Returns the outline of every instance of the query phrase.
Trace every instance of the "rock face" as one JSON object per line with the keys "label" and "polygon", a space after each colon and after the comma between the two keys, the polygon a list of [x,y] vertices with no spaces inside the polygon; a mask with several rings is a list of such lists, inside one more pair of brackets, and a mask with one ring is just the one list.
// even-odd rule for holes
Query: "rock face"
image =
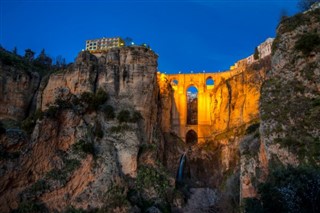
{"label": "rock face", "polygon": [[22,209],[28,206],[35,211],[62,211],[68,208],[81,208],[85,209],[114,208],[118,206],[123,206],[121,211],[127,211],[132,207],[126,202],[113,204],[118,200],[117,193],[121,195],[127,190],[128,181],[124,182],[124,177],[133,178],[137,177],[138,155],[141,146],[152,143],[156,130],[158,109],[157,104],[158,93],[157,80],[157,56],[147,48],[141,47],[130,47],[110,50],[98,58],[87,52],[81,52],[73,65],[66,72],[52,74],[48,80],[47,84],[43,83],[41,87],[43,91],[38,93],[37,106],[43,112],[39,114],[29,143],[23,132],[16,132],[22,139],[17,142],[5,135],[1,135],[1,152],[6,153],[5,158],[1,159],[1,175],[0,208],[1,212],[7,212],[13,209]]}
{"label": "rock face", "polygon": [[40,82],[40,77],[38,73],[23,69],[23,68],[18,66],[6,65],[3,57],[0,61],[0,117],[1,120],[4,119],[21,120],[25,118],[28,114],[31,103],[35,93],[39,86]]}
{"label": "rock face", "polygon": [[259,117],[259,107],[260,91],[261,85],[265,78],[266,71],[270,69],[270,58],[268,57],[255,64],[250,67],[247,67],[245,71],[231,78],[225,80],[212,91],[211,112],[212,127],[213,132],[219,133],[251,122]]}
{"label": "rock face", "polygon": [[260,125],[259,132],[257,127],[253,128],[240,145],[241,159],[241,198],[257,198],[257,184],[265,182],[268,173],[284,166],[290,165],[295,167],[302,164],[311,166],[315,165],[319,165],[319,151],[320,125],[319,121],[320,113],[319,101],[320,89],[320,32],[319,34],[320,21],[319,17],[320,9],[318,8],[286,19],[282,21],[277,30],[277,36],[273,44],[272,69],[266,74],[266,79],[261,88],[260,109]]}
{"label": "rock face", "polygon": [[261,112],[261,126],[260,130],[263,143],[267,151],[269,162],[280,162],[285,165],[299,165],[301,162],[314,164],[319,162],[318,156],[320,152],[318,146],[320,134],[320,124],[319,120],[320,114],[319,102],[320,92],[320,31],[319,33],[320,22],[319,18],[320,8],[283,20],[277,30],[277,35],[274,45],[274,51],[272,59],[272,70],[268,73],[266,81],[261,90],[261,100],[260,104]]}

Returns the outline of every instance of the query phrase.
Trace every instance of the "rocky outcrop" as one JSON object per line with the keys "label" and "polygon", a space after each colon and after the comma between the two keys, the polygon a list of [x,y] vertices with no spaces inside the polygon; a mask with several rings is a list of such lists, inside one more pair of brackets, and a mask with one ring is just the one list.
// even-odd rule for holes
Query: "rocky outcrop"
{"label": "rocky outcrop", "polygon": [[[126,194],[132,178],[137,178],[139,152],[141,148],[153,143],[157,128],[158,99],[157,74],[157,56],[147,48],[141,47],[125,47],[108,51],[98,58],[87,52],[81,52],[73,65],[62,72],[52,74],[46,83],[42,83],[37,102],[38,112],[32,117],[36,122],[30,141],[25,137],[23,132],[17,130],[23,139],[18,142],[10,142],[7,134],[1,135],[1,152],[6,153],[7,158],[1,159],[1,175],[0,208],[3,213],[15,209],[30,208],[34,211],[62,211],[68,208],[85,209],[89,210],[105,208],[106,212],[117,207],[119,211],[127,211],[132,208],[126,198]],[[124,196],[123,203],[119,203],[117,196]]]}
{"label": "rocky outcrop", "polygon": [[[262,85],[261,89],[260,108],[260,128],[256,127],[252,128],[240,145],[241,159],[241,198],[247,198],[244,202],[257,202],[261,209],[268,205],[259,203],[258,185],[268,180],[273,180],[273,172],[277,171],[285,173],[288,166],[296,167],[300,165],[308,165],[308,168],[319,165],[319,133],[320,125],[319,121],[320,113],[319,103],[320,87],[320,62],[320,36],[319,31],[320,21],[319,19],[320,9],[314,9],[283,20],[280,24],[277,30],[277,36],[274,42],[271,69],[266,75],[266,79]],[[295,199],[294,194],[293,198],[286,198],[280,201],[281,205],[286,206]],[[278,183],[277,187],[284,191],[293,186]],[[300,206],[295,207],[289,206],[290,211],[299,211]],[[289,181],[290,183],[296,181],[294,174]],[[264,200],[268,195],[265,194],[261,196]],[[265,191],[261,192],[259,193],[269,193]]]}
{"label": "rocky outcrop", "polygon": [[37,72],[33,72],[31,66],[25,65],[23,64],[22,59],[18,58],[20,64],[16,63],[14,67],[11,63],[12,59],[8,59],[10,53],[5,52],[5,50],[1,49],[0,66],[0,120],[9,119],[21,121],[28,115],[32,102],[35,93],[39,86],[41,80],[40,76]]}
{"label": "rocky outcrop", "polygon": [[318,156],[320,152],[318,144],[320,135],[320,123],[319,121],[320,113],[319,103],[320,91],[320,30],[319,32],[320,22],[319,18],[320,8],[282,20],[277,30],[277,36],[273,46],[272,69],[267,75],[267,81],[262,85],[260,106],[261,112],[261,139],[267,151],[269,161],[272,163],[288,165],[298,165],[303,162],[309,164],[318,164],[319,160]]}
{"label": "rocky outcrop", "polygon": [[211,104],[211,127],[213,133],[219,133],[251,122],[259,118],[259,107],[260,91],[261,85],[264,80],[266,71],[270,69],[270,58],[267,57],[250,66],[247,66],[246,70],[237,75],[223,81],[213,89],[211,97],[212,97]]}

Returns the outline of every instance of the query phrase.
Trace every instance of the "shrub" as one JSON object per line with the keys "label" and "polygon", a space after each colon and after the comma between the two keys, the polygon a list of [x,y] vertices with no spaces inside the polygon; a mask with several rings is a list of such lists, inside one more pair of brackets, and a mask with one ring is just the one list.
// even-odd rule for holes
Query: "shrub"
{"label": "shrub", "polygon": [[48,189],[49,187],[49,186],[46,182],[46,181],[41,179],[39,180],[32,185],[30,189],[31,191],[31,192],[35,193],[38,192],[42,192]]}
{"label": "shrub", "polygon": [[300,166],[296,168],[290,167],[277,169],[270,173],[266,182],[259,186],[259,193],[261,198],[259,206],[258,200],[245,201],[245,208],[250,212],[259,212],[260,206],[262,207],[263,212],[320,212],[320,169],[316,168]]}
{"label": "shrub", "polygon": [[113,126],[110,128],[110,132],[113,133],[120,133],[122,132],[131,130],[130,126],[126,124],[122,124],[117,126]]}
{"label": "shrub", "polygon": [[113,185],[115,186],[110,187],[104,196],[105,198],[106,207],[112,209],[117,208],[115,207],[120,207],[129,205],[129,203],[127,199],[127,190],[125,187],[117,185]]}
{"label": "shrub", "polygon": [[166,192],[169,187],[169,183],[167,174],[163,171],[160,170],[162,169],[151,168],[153,167],[141,166],[143,167],[139,168],[137,177],[136,181],[137,189],[140,191],[144,189],[147,189],[151,187],[155,187],[154,188],[160,197],[165,198]]}
{"label": "shrub", "polygon": [[94,155],[95,153],[94,147],[93,143],[87,142],[85,140],[81,139],[79,141],[72,145],[72,149],[76,152],[81,154],[82,153]]}
{"label": "shrub", "polygon": [[94,103],[96,106],[96,107],[105,103],[109,98],[108,94],[103,90],[100,87],[96,93],[94,97]]}
{"label": "shrub", "polygon": [[94,94],[90,92],[86,92],[82,93],[80,97],[80,101],[87,104],[89,110],[97,110],[99,106],[103,104],[107,101],[109,97],[107,93],[104,90],[100,89],[95,93],[97,94]]}
{"label": "shrub", "polygon": [[60,169],[54,169],[47,173],[47,177],[51,178],[55,180],[57,180],[63,183],[64,184],[66,183],[67,179],[72,172],[80,166],[80,161],[76,159],[65,159],[64,162],[64,166],[63,168],[59,170]]}
{"label": "shrub", "polygon": [[120,111],[117,117],[118,121],[121,123],[125,122],[129,122],[131,120],[130,111],[126,110],[121,110],[123,111]]}
{"label": "shrub", "polygon": [[103,109],[104,114],[107,119],[114,119],[115,117],[114,108],[110,105],[106,105]]}
{"label": "shrub", "polygon": [[100,123],[96,122],[95,126],[94,127],[93,132],[94,136],[98,137],[99,138],[103,138],[104,134],[103,129],[102,131],[102,127]]}
{"label": "shrub", "polygon": [[36,110],[36,112],[22,121],[21,126],[23,130],[29,134],[31,134],[33,131],[36,124],[37,119],[42,120],[44,113],[40,110]]}
{"label": "shrub", "polygon": [[44,113],[46,117],[52,119],[57,117],[59,111],[59,107],[55,106],[49,106],[49,107]]}
{"label": "shrub", "polygon": [[41,203],[29,201],[25,201],[20,203],[18,209],[13,210],[12,212],[15,213],[41,213],[48,212],[47,208]]}
{"label": "shrub", "polygon": [[132,123],[138,122],[141,118],[142,120],[142,116],[140,112],[136,111],[135,110],[132,114],[131,119],[130,117],[130,122],[134,122]]}
{"label": "shrub", "polygon": [[306,33],[308,34],[303,34],[297,41],[295,45],[295,49],[302,52],[304,55],[308,55],[311,51],[318,49],[320,49],[320,38],[318,34],[314,33]]}

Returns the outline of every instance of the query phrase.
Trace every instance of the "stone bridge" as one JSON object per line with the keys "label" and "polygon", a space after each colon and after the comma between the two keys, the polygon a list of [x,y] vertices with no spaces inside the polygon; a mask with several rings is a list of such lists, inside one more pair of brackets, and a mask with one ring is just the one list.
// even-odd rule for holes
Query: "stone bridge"
{"label": "stone bridge", "polygon": [[[223,79],[227,79],[240,72],[237,70],[231,70],[233,71],[228,71],[216,73],[206,73],[184,74],[166,74],[167,78],[171,83],[172,87],[174,91],[174,99],[171,112],[172,117],[171,124],[172,130],[181,138],[187,143],[191,141],[194,134],[199,143],[203,142],[211,137],[211,120],[214,118],[211,118],[211,99],[210,94],[214,87],[220,83]],[[187,123],[187,90],[192,86],[196,87],[198,91],[197,100],[197,117],[198,115],[197,124],[191,125]],[[207,79],[212,79],[214,83],[213,85],[207,85]]]}

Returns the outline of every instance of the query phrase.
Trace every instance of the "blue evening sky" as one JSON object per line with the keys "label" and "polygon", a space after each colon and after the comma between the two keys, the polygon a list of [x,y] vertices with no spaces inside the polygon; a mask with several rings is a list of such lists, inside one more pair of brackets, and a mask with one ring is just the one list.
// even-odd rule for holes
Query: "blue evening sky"
{"label": "blue evening sky", "polygon": [[22,56],[25,49],[30,48],[38,54],[44,47],[47,54],[53,57],[60,55],[66,58],[68,62],[73,62],[78,53],[85,47],[85,40],[103,37],[130,37],[134,40],[135,44],[148,43],[155,52],[159,55],[158,64],[159,71],[169,73],[197,71],[215,72],[221,70],[227,70],[235,62],[252,54],[255,47],[269,37],[274,37],[280,17],[281,11],[286,11],[289,16],[297,13],[297,0],[257,0],[253,1],[247,0],[142,0],[111,1],[103,0],[94,1],[85,0],[0,0],[0,44],[6,49],[11,50],[16,46]]}

